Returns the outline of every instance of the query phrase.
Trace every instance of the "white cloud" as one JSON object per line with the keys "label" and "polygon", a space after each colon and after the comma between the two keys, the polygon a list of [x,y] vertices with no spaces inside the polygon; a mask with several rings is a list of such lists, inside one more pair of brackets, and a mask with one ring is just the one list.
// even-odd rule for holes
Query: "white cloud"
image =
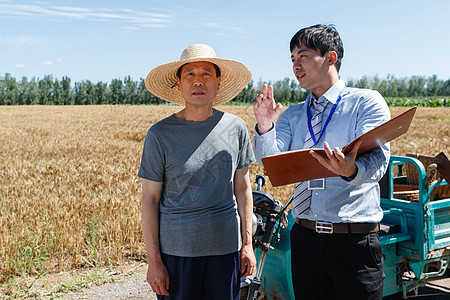
{"label": "white cloud", "polygon": [[128,9],[95,8],[91,9],[82,7],[66,6],[53,6],[44,2],[38,2],[34,5],[17,4],[12,2],[7,2],[0,0],[0,16],[15,17],[49,20],[62,20],[69,19],[95,21],[110,21],[128,23],[133,23],[133,27],[141,28],[146,27],[164,27],[173,20],[173,16],[168,14],[145,12]]}
{"label": "white cloud", "polygon": [[122,26],[122,29],[129,31],[137,31],[141,29],[140,27],[136,26]]}
{"label": "white cloud", "polygon": [[45,36],[7,36],[5,37],[0,37],[0,45],[12,46],[17,45],[21,45],[34,46],[44,44],[48,42],[48,38]]}
{"label": "white cloud", "polygon": [[[238,27],[228,27],[218,23],[203,23],[200,25],[207,27],[218,29],[222,29],[228,31],[233,31],[238,32],[242,31],[242,28]],[[226,35],[225,33],[224,35]]]}
{"label": "white cloud", "polygon": [[146,28],[161,28],[166,26],[162,24],[161,24],[140,24],[141,27]]}
{"label": "white cloud", "polygon": [[45,61],[41,63],[41,65],[46,66],[54,65],[56,63],[62,63],[63,61],[63,60],[59,58],[53,61]]}
{"label": "white cloud", "polygon": [[57,10],[63,11],[78,12],[80,13],[85,12],[91,12],[92,10],[90,9],[77,7],[61,6],[53,6],[54,9]]}
{"label": "white cloud", "polygon": [[15,67],[18,68],[25,68],[25,64],[16,64]]}
{"label": "white cloud", "polygon": [[216,28],[224,28],[223,26],[216,23],[202,23],[204,24],[200,24],[207,27]]}

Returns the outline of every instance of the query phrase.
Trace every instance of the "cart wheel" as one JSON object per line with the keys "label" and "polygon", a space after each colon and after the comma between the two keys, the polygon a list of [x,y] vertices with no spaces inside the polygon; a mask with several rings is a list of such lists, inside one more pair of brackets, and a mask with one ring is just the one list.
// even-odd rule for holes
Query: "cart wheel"
{"label": "cart wheel", "polygon": [[248,286],[244,286],[240,288],[240,300],[246,300],[248,295],[249,286],[247,285]]}

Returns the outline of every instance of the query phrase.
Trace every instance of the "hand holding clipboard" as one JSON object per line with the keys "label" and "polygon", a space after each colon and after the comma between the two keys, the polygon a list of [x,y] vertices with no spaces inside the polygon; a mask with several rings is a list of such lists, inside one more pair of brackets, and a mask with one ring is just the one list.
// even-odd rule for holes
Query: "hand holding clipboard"
{"label": "hand holding clipboard", "polygon": [[[339,176],[324,167],[309,153],[310,149],[291,151],[269,156],[262,158],[263,163],[266,175],[268,175],[273,187],[314,179]],[[417,107],[412,107],[405,112],[397,116],[375,128],[362,135],[343,147],[342,152],[345,154],[349,153],[356,142],[360,140],[362,141],[361,145],[358,150],[358,156],[371,151],[385,144],[406,133],[414,116]],[[314,149],[314,152],[326,158],[325,150],[321,149]]]}

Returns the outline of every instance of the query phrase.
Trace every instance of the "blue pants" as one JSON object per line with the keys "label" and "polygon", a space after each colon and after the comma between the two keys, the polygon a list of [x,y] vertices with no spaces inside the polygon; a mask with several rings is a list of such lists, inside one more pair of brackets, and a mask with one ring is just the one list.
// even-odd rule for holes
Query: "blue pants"
{"label": "blue pants", "polygon": [[382,249],[378,237],[378,233],[360,234],[320,234],[294,223],[291,233],[291,267],[295,298],[300,299],[329,300],[336,299],[355,300],[382,299],[382,291],[384,275]]}
{"label": "blue pants", "polygon": [[162,254],[162,259],[169,273],[170,284],[169,289],[169,296],[156,295],[159,300],[208,300],[212,299],[217,300],[239,300],[240,296],[240,253],[236,252],[230,254],[215,256],[193,257],[181,257]]}

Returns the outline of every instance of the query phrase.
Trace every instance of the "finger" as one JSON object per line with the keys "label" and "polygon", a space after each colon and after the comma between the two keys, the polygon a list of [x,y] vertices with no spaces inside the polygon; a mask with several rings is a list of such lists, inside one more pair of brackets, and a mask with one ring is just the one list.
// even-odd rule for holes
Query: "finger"
{"label": "finger", "polygon": [[243,273],[242,272],[240,278],[244,278],[252,274],[253,273],[247,272]]}
{"label": "finger", "polygon": [[263,98],[263,94],[258,94],[256,98],[259,103],[262,102]]}
{"label": "finger", "polygon": [[246,261],[245,260],[241,258],[240,272],[241,274],[245,274],[246,273],[247,265]]}
{"label": "finger", "polygon": [[266,84],[264,84],[262,90],[262,100],[267,99],[267,93],[268,89]]}
{"label": "finger", "polygon": [[255,267],[254,266],[250,266],[249,264],[248,271],[248,275],[252,275],[254,273],[255,269]]}
{"label": "finger", "polygon": [[169,276],[166,276],[165,281],[165,292],[168,294],[166,295],[170,294],[168,292],[170,285],[170,281]]}
{"label": "finger", "polygon": [[318,155],[314,150],[310,150],[309,153],[315,158],[319,161],[323,160],[322,156]]}
{"label": "finger", "polygon": [[249,268],[247,264],[246,264],[243,269],[241,265],[241,276],[239,277],[243,278],[248,276],[252,274],[249,272]]}
{"label": "finger", "polygon": [[360,150],[361,143],[362,145],[362,140],[358,140],[354,145],[352,148],[351,152],[350,150],[351,155],[354,155],[356,158],[359,148]]}
{"label": "finger", "polygon": [[169,295],[168,291],[169,290],[164,287],[165,286],[161,286],[157,285],[159,286],[155,286],[155,288],[154,292],[159,295],[167,295],[165,296]]}
{"label": "finger", "polygon": [[151,285],[151,287],[154,293],[155,292],[157,294],[161,295],[161,291],[158,285]]}
{"label": "finger", "polygon": [[330,160],[335,159],[334,155],[332,150],[327,142],[324,142],[324,149],[327,156]]}
{"label": "finger", "polygon": [[272,99],[274,99],[273,92],[273,87],[271,84],[268,88],[268,99],[274,100]]}
{"label": "finger", "polygon": [[309,151],[309,152],[322,166],[331,171],[334,173],[336,173],[335,169],[334,171],[334,166],[332,162],[328,159],[312,150]]}
{"label": "finger", "polygon": [[333,153],[335,157],[336,157],[338,161],[342,161],[345,160],[345,155],[344,155],[339,147],[335,147],[334,149],[333,147]]}
{"label": "finger", "polygon": [[258,106],[262,103],[263,98],[262,94],[258,94],[256,97],[256,101],[252,103],[255,105]]}
{"label": "finger", "polygon": [[276,109],[277,114],[280,114],[282,110],[283,106],[281,103],[277,103],[279,104],[276,104],[275,111]]}
{"label": "finger", "polygon": [[161,289],[161,294],[159,295],[163,295],[168,296],[169,294],[168,290],[166,288],[162,288],[164,289]]}

